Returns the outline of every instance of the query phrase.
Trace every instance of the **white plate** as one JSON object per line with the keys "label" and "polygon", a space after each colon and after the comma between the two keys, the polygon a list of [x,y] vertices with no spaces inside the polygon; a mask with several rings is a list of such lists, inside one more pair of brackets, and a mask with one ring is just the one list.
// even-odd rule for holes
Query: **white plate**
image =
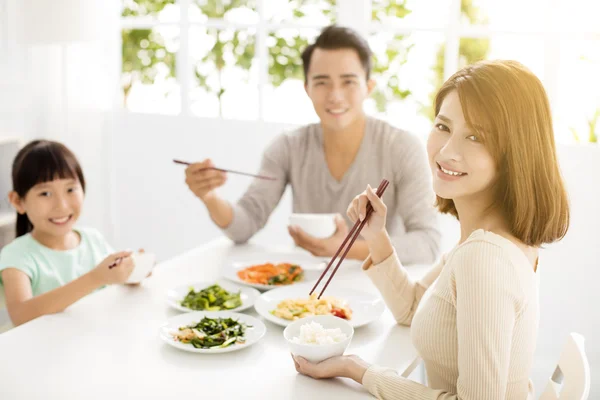
{"label": "white plate", "polygon": [[[256,318],[248,315],[226,311],[216,312],[210,312],[196,311],[198,312],[186,313],[170,318],[160,329],[160,336],[165,342],[174,347],[188,352],[208,354],[215,354],[236,351],[250,346],[259,341],[266,334],[266,327],[263,322]],[[179,327],[188,325],[199,322],[205,316],[211,318],[232,318],[243,322],[252,327],[246,329],[245,338],[245,343],[241,344],[235,344],[225,348],[207,349],[194,348],[192,344],[187,344],[176,341],[171,334],[171,332],[177,332]]]}
{"label": "white plate", "polygon": [[[241,292],[240,295],[242,302],[242,306],[229,310],[221,310],[224,311],[237,312],[245,310],[253,306],[256,300],[260,295],[259,291],[250,287],[242,287],[234,284],[228,281],[209,281],[205,282],[198,282],[186,285],[182,285],[168,291],[167,296],[167,303],[172,307],[183,312],[194,312],[199,310],[195,310],[185,307],[180,304],[188,293],[191,286],[197,292],[215,284],[219,284],[223,288],[229,292]],[[199,311],[210,312],[214,313],[214,311],[201,310]]]}
{"label": "white plate", "polygon": [[[275,255],[265,257],[233,262],[227,264],[223,267],[221,272],[223,277],[240,285],[250,286],[263,291],[279,288],[286,286],[295,286],[302,283],[315,283],[318,279],[326,265],[322,260],[314,257],[306,257],[295,255],[289,255],[273,254]],[[266,285],[250,283],[244,281],[237,276],[238,271],[254,265],[264,264],[267,263],[289,263],[301,266],[304,271],[304,279],[299,282],[293,283],[289,285]]]}
{"label": "white plate", "polygon": [[[380,318],[385,309],[385,305],[382,299],[377,296],[346,287],[330,285],[322,296],[336,297],[341,300],[346,300],[349,307],[352,311],[352,319],[348,321],[355,328],[368,324]],[[288,299],[308,298],[313,285],[305,284],[297,284],[297,285],[275,289],[264,293],[255,301],[255,308],[257,313],[267,320],[281,326],[286,326],[293,322],[273,315],[271,313],[281,301]],[[321,284],[317,290],[323,289]]]}

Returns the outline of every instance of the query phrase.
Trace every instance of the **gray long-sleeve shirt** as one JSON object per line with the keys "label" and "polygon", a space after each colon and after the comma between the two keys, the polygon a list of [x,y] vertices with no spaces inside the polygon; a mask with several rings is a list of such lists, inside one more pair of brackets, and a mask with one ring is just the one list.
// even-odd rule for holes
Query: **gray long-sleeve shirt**
{"label": "gray long-sleeve shirt", "polygon": [[416,136],[396,128],[383,121],[369,117],[366,124],[365,133],[359,150],[352,164],[339,182],[331,175],[325,159],[321,124],[311,124],[278,136],[270,144],[264,153],[259,174],[278,178],[275,182],[255,179],[246,192],[234,207],[233,221],[223,232],[236,243],[244,243],[265,225],[270,215],[279,202],[288,183],[293,188],[293,213],[339,213],[347,219],[346,210],[353,198],[364,190],[369,183],[375,189],[384,177],[391,182],[383,197],[388,209],[387,228],[402,264],[431,263],[438,257],[440,248],[440,235],[434,202],[435,198],[432,190],[431,175],[424,147]]}

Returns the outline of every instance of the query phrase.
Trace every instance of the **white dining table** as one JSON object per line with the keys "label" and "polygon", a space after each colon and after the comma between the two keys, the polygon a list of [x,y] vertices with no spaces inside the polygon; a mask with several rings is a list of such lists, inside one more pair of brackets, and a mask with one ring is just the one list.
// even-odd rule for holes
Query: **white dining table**
{"label": "white dining table", "polygon": [[[221,268],[227,263],[275,251],[271,248],[258,245],[235,246],[222,237],[156,266],[151,277],[137,287],[115,285],[101,289],[79,301],[61,313],[41,317],[0,335],[0,400],[57,399],[290,399],[363,399],[372,397],[363,387],[348,379],[315,380],[297,373],[282,333],[284,328],[266,321],[267,333],[258,343],[238,351],[219,354],[196,354],[173,348],[160,339],[159,330],[168,318],[180,314],[166,304],[166,294],[169,289],[182,285],[219,279]],[[397,325],[388,309],[379,319],[356,330],[346,354],[357,354],[368,362],[394,368],[402,373],[417,360],[417,353],[411,342],[409,328]],[[359,262],[344,263],[334,278],[336,285],[347,286],[366,292],[379,293],[361,269]],[[415,279],[424,273],[425,267],[409,267],[409,272]],[[258,316],[253,308],[247,314]],[[283,252],[301,250],[276,249]]]}

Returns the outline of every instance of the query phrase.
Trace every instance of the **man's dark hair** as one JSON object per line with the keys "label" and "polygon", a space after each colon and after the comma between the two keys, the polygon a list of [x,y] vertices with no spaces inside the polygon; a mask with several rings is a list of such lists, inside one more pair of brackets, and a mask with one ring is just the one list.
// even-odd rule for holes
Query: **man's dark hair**
{"label": "man's dark hair", "polygon": [[366,73],[366,79],[370,79],[371,65],[371,60],[372,52],[366,40],[359,34],[355,31],[349,28],[331,25],[322,30],[321,34],[317,38],[315,42],[307,47],[302,53],[302,57],[305,80],[305,83],[308,79],[308,72],[313,52],[317,48],[328,50],[345,49],[354,49],[358,55],[362,65]]}

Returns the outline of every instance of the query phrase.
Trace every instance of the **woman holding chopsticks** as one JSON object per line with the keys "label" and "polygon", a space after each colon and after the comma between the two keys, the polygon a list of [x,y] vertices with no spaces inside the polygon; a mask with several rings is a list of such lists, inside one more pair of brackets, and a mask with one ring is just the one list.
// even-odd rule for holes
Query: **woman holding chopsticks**
{"label": "woman holding chopsticks", "polygon": [[538,250],[541,245],[559,240],[566,234],[569,223],[568,199],[558,167],[549,103],[544,89],[538,78],[519,63],[512,61],[477,62],[457,72],[442,86],[435,100],[436,119],[428,140],[428,154],[439,211],[453,215],[460,220],[461,236],[459,244],[442,258],[437,265],[418,282],[411,281],[396,254],[385,228],[386,206],[370,187],[353,200],[347,212],[351,220],[364,219],[367,204],[371,204],[373,211],[361,233],[368,244],[370,254],[362,267],[378,288],[398,323],[411,326],[413,342],[425,364],[428,380],[428,387],[399,376],[395,370],[369,364],[355,356],[334,357],[314,365],[303,359],[294,359],[297,371],[315,378],[349,377],[363,384],[375,397],[387,399],[533,399],[533,388],[529,377],[538,330]]}

